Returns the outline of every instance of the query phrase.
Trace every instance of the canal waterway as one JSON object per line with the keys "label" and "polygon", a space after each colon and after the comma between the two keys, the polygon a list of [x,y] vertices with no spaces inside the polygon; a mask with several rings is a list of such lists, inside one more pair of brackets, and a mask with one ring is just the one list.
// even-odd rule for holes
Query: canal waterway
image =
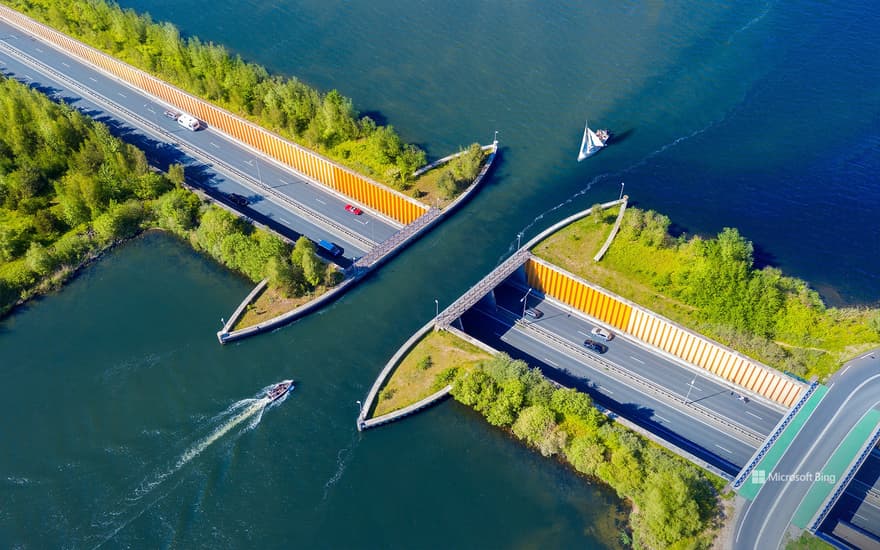
{"label": "canal waterway", "polygon": [[[880,294],[879,188],[875,175],[880,166],[880,52],[878,7],[865,1],[835,7],[809,1],[558,6],[540,3],[244,1],[146,0],[123,0],[121,4],[176,23],[184,32],[227,45],[242,56],[325,89],[335,87],[437,157],[498,132],[504,148],[500,164],[477,198],[330,308],[280,331],[227,346],[218,346],[213,333],[251,286],[166,235],[152,233],[115,251],[60,292],[32,303],[0,323],[0,542],[41,547],[143,546],[214,547],[610,547],[618,540],[620,504],[614,496],[521,446],[451,401],[399,424],[359,435],[354,426],[357,404],[386,360],[407,337],[435,313],[435,297],[443,308],[511,251],[521,230],[528,237],[571,213],[619,195],[621,180],[635,204],[667,213],[685,231],[711,234],[733,225],[756,242],[760,258],[808,280],[835,304],[876,303]],[[575,160],[584,118],[619,135],[615,145],[579,165]],[[264,410],[252,401],[263,387],[289,377],[299,383],[286,402]]]}

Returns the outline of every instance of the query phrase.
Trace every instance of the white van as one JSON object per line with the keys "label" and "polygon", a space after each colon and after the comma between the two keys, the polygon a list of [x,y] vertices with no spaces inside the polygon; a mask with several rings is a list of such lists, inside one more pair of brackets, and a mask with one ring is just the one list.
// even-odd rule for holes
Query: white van
{"label": "white van", "polygon": [[177,118],[177,122],[182,126],[192,131],[197,131],[200,127],[200,123],[198,119],[186,114],[182,114]]}

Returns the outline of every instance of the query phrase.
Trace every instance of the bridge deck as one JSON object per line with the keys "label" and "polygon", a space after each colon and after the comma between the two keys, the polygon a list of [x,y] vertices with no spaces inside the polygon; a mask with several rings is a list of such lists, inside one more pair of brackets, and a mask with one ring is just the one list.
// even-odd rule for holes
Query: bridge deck
{"label": "bridge deck", "polygon": [[872,409],[854,426],[829,459],[822,470],[819,479],[814,480],[810,489],[798,508],[792,520],[793,525],[802,528],[806,528],[811,520],[815,516],[836,487],[838,482],[843,480],[844,475],[861,453],[866,441],[870,440],[875,429],[880,423],[880,411]]}
{"label": "bridge deck", "polygon": [[[761,472],[768,473],[773,471],[781,458],[810,416],[819,404],[829,389],[824,386],[819,386],[801,408],[770,449],[766,453],[763,458],[756,466],[754,472]],[[740,495],[750,500],[754,500],[764,483],[747,480],[738,491]]]}

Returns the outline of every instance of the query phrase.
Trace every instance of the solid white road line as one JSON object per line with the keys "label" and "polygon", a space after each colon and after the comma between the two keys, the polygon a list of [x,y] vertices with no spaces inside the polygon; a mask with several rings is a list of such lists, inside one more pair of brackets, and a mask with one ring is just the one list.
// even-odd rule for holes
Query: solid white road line
{"label": "solid white road line", "polygon": [[750,411],[745,411],[746,413],[760,420],[764,420],[763,419],[762,417],[755,414]]}
{"label": "solid white road line", "polygon": [[732,452],[728,449],[720,445],[716,444],[715,445],[715,446],[730,454],[732,454]]}
{"label": "solid white road line", "polygon": [[325,205],[328,204],[324,201],[318,198],[315,199],[315,200],[320,203]]}
{"label": "solid white road line", "polygon": [[653,417],[663,422],[669,422],[669,420],[659,415],[655,414],[654,413]]}
{"label": "solid white road line", "polygon": [[220,146],[213,142],[209,142],[210,145],[218,149],[220,149]]}
{"label": "solid white road line", "polygon": [[640,359],[637,358],[633,356],[629,356],[630,358],[631,359],[641,364],[645,364],[645,362]]}

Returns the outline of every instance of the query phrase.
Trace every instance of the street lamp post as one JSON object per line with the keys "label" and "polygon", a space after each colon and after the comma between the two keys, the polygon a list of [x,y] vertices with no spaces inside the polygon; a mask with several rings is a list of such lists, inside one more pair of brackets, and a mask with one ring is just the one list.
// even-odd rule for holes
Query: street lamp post
{"label": "street lamp post", "polygon": [[688,385],[689,388],[686,397],[685,404],[689,404],[689,396],[696,380],[696,375],[691,382]]}
{"label": "street lamp post", "polygon": [[619,198],[618,200],[622,200],[622,198],[624,190],[624,182],[621,182],[621,186]]}
{"label": "street lamp post", "polygon": [[531,286],[520,301],[523,305],[523,311],[522,316],[524,319],[525,315],[525,312],[527,308],[527,299],[532,290]]}
{"label": "street lamp post", "polygon": [[521,231],[520,233],[517,234],[517,250],[519,250],[521,246],[521,239],[523,235]]}
{"label": "street lamp post", "polygon": [[435,320],[438,316],[439,318],[439,303],[438,299],[434,299],[435,305]]}
{"label": "street lamp post", "polygon": [[261,186],[263,186],[262,178],[261,177],[261,173],[258,160],[255,156],[254,160],[255,164],[258,174],[258,179]]}

